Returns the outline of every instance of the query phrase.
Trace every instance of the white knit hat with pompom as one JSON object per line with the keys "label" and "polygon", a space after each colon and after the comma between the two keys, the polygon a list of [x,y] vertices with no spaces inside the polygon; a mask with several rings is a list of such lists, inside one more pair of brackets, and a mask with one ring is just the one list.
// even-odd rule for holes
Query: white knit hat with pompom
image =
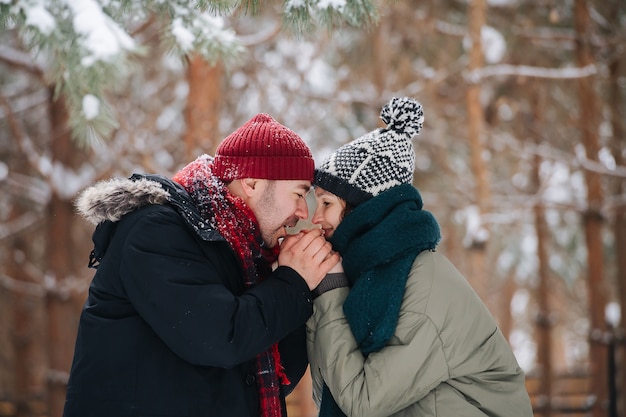
{"label": "white knit hat with pompom", "polygon": [[355,206],[395,186],[405,183],[412,183],[415,164],[415,155],[411,139],[419,133],[423,125],[424,115],[421,104],[413,99],[406,97],[399,98],[393,97],[382,109],[380,117],[387,126],[370,132],[341,147],[325,159],[315,171],[314,184],[336,195]]}

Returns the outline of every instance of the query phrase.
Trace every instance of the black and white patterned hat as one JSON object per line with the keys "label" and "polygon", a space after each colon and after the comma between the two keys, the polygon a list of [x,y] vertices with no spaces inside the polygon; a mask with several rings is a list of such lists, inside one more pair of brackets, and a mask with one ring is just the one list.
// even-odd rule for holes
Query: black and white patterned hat
{"label": "black and white patterned hat", "polygon": [[415,163],[415,155],[411,139],[419,133],[423,125],[424,115],[421,104],[413,99],[405,97],[399,98],[393,97],[382,109],[380,117],[387,126],[370,132],[341,147],[324,160],[315,171],[314,184],[336,195],[355,206],[395,186],[405,183],[412,183]]}

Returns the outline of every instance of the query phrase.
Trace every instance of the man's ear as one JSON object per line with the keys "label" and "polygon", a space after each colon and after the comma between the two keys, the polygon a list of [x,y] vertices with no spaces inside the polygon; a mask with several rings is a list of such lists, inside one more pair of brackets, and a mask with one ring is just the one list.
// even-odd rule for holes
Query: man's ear
{"label": "man's ear", "polygon": [[251,197],[258,189],[259,185],[259,181],[257,179],[251,178],[243,178],[236,181],[240,181],[240,185],[243,192],[247,197]]}

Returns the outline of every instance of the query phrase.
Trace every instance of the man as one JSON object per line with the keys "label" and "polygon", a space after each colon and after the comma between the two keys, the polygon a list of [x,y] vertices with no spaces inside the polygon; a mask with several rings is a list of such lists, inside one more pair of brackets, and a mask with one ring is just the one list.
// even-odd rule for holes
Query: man
{"label": "man", "polygon": [[80,321],[64,413],[64,417],[197,416],[285,416],[285,398],[304,373],[307,365],[304,324],[312,313],[311,292],[339,259],[318,229],[286,237],[286,228],[309,215],[305,199],[315,170],[311,152],[299,136],[266,114],[258,114],[222,141],[214,158],[204,155],[185,167],[170,180],[156,175],[134,175],[130,178],[99,183],[83,192],[76,203],[80,212],[96,226],[90,265],[97,268]]}

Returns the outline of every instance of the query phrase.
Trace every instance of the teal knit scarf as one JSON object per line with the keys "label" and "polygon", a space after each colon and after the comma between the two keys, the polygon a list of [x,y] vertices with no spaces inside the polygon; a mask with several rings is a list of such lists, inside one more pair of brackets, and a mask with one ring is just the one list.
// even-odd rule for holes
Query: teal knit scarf
{"label": "teal knit scarf", "polygon": [[[342,256],[344,269],[351,285],[351,290],[344,303],[343,309],[353,334],[363,355],[380,350],[394,334],[409,272],[416,256],[422,251],[435,249],[441,237],[438,223],[430,212],[422,210],[423,203],[419,191],[408,183],[393,188],[359,205],[344,218],[330,240],[334,247]],[[325,385],[319,417],[344,416]]]}

